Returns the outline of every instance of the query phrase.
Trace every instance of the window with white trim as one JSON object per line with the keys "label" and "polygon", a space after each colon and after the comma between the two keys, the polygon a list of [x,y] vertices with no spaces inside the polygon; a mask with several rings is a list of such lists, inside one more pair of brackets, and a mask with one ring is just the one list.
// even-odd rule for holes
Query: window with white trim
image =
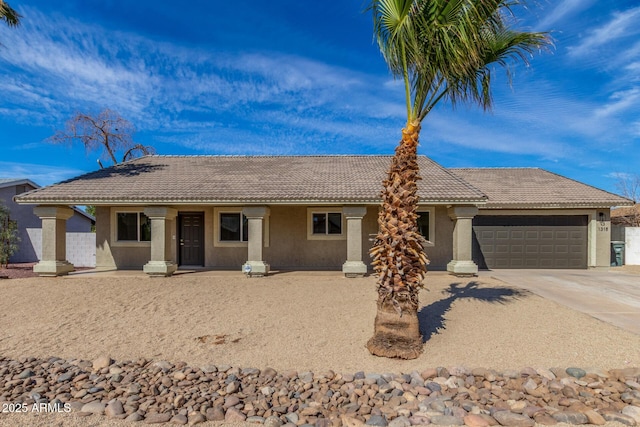
{"label": "window with white trim", "polygon": [[248,242],[248,219],[240,212],[221,212],[219,215],[219,240],[222,242]]}
{"label": "window with white trim", "polygon": [[151,220],[142,212],[116,212],[117,241],[126,242],[147,242],[151,241]]}

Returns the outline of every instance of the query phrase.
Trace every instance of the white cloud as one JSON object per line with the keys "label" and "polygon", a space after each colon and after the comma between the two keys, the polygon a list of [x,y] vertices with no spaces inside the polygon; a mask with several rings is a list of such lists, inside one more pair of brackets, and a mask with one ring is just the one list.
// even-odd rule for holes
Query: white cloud
{"label": "white cloud", "polygon": [[597,117],[608,117],[639,106],[640,102],[640,87],[636,87],[631,89],[617,92],[611,95],[610,102],[599,108],[593,113]]}
{"label": "white cloud", "polygon": [[612,19],[605,24],[595,29],[587,36],[582,40],[580,44],[569,48],[569,54],[575,57],[581,57],[593,54],[597,48],[604,47],[616,40],[636,35],[640,32],[640,7],[636,7],[622,12],[617,12],[612,15]]}
{"label": "white cloud", "polygon": [[567,16],[589,7],[595,0],[563,0],[537,25],[538,31],[548,31],[552,26],[554,24]]}
{"label": "white cloud", "polygon": [[18,179],[27,178],[39,185],[44,186],[65,180],[70,177],[79,175],[86,172],[78,169],[27,163],[0,161],[0,169],[2,172],[2,178],[14,178]]}
{"label": "white cloud", "polygon": [[[382,119],[395,118],[403,114],[402,107],[376,94],[376,88],[383,86],[387,78],[368,75],[299,56],[274,52],[232,53],[207,51],[165,43],[122,32],[110,32],[103,28],[71,20],[61,16],[45,16],[36,10],[29,9],[20,31],[2,32],[0,36],[20,55],[0,51],[0,73],[15,76],[0,80],[0,88],[5,97],[6,112],[20,121],[29,121],[28,110],[48,118],[58,126],[76,111],[98,111],[106,107],[116,110],[136,124],[139,130],[168,129],[174,125],[199,131],[202,122],[220,123],[229,120],[262,120],[270,112],[286,112],[289,121],[321,115],[323,119],[347,119],[354,122],[370,118]],[[315,127],[325,124],[327,133],[335,133],[331,123],[319,119]],[[10,69],[18,69],[17,73],[2,72]]]}

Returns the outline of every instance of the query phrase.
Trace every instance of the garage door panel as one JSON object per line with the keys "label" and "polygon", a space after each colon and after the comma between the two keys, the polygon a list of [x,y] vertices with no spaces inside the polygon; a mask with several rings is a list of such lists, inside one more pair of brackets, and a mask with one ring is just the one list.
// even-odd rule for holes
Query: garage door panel
{"label": "garage door panel", "polygon": [[526,234],[522,231],[518,230],[513,230],[510,235],[510,239],[515,240],[517,240],[524,239],[525,235]]}
{"label": "garage door panel", "polygon": [[510,238],[510,231],[506,230],[499,230],[495,232],[495,237],[493,237],[497,240],[509,240]]}
{"label": "garage door panel", "polygon": [[[474,258],[479,265],[485,265],[489,268],[587,268],[588,220],[586,216],[477,216],[474,220]],[[477,262],[481,258],[485,262]]]}
{"label": "garage door panel", "polygon": [[546,230],[542,230],[540,233],[540,239],[543,240],[552,240],[554,239],[554,235],[553,231]]}

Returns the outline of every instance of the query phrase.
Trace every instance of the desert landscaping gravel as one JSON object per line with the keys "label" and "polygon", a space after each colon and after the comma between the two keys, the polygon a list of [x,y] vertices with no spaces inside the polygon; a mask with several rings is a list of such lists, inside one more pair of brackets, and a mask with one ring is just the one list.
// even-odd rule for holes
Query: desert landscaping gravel
{"label": "desert landscaping gravel", "polygon": [[[374,278],[346,279],[335,273],[284,273],[253,280],[231,272],[203,272],[158,279],[123,273],[104,276],[80,274],[64,278],[26,278],[0,281],[0,405],[26,405],[27,413],[0,413],[0,425],[136,425],[130,420],[235,425],[376,425],[407,426],[411,424],[462,425],[523,425],[563,423],[577,424],[640,425],[640,337],[485,276],[460,279],[432,271],[427,278],[428,291],[421,292],[420,326],[426,338],[424,355],[410,362],[372,357],[363,346],[372,333],[376,295]],[[56,407],[63,412],[45,414]]]}

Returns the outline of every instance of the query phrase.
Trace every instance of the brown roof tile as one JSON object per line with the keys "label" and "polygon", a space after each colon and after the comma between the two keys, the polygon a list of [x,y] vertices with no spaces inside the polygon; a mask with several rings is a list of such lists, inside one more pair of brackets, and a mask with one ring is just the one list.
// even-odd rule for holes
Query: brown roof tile
{"label": "brown roof tile", "polygon": [[[103,169],[19,196],[17,200],[22,203],[61,204],[93,204],[128,203],[132,204],[227,203],[378,203],[382,181],[390,164],[391,156],[147,156],[112,167]],[[419,194],[422,202],[429,203],[464,202],[482,202],[485,198],[484,194],[466,182],[426,157],[420,155],[419,163],[423,180],[419,182]]]}
{"label": "brown roof tile", "polygon": [[451,168],[452,172],[479,189],[488,196],[486,208],[535,207],[605,207],[630,205],[631,201],[622,197],[550,172],[536,168]]}

